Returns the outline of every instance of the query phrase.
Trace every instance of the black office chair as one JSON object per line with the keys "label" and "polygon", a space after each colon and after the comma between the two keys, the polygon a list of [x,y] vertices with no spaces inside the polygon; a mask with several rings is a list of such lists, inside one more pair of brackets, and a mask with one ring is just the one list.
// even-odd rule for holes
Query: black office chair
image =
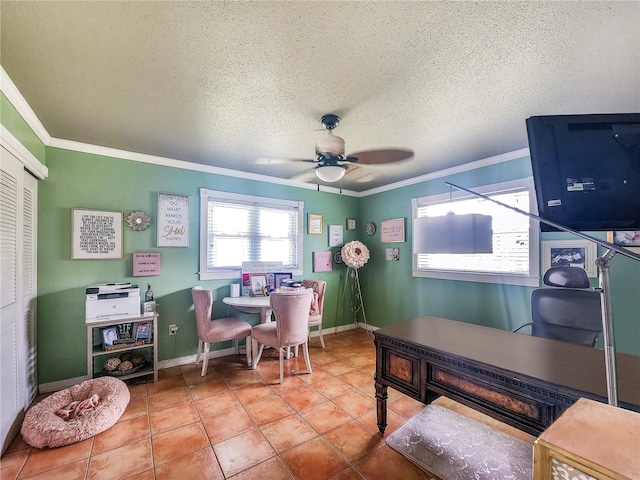
{"label": "black office chair", "polygon": [[599,335],[603,331],[600,293],[592,290],[584,290],[591,287],[585,270],[581,268],[563,266],[550,268],[543,277],[543,283],[548,286],[561,288],[540,288],[533,291],[531,297],[531,303],[532,321],[519,326],[511,331],[515,332],[526,326],[531,326],[531,335],[589,346],[594,346]]}

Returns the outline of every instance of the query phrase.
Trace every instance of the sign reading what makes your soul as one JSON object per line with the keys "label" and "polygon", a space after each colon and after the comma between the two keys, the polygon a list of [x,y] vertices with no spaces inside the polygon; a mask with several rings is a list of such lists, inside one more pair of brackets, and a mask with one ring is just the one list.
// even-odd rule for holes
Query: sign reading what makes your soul
{"label": "sign reading what makes your soul", "polygon": [[157,247],[189,247],[189,197],[184,195],[165,193],[158,193]]}

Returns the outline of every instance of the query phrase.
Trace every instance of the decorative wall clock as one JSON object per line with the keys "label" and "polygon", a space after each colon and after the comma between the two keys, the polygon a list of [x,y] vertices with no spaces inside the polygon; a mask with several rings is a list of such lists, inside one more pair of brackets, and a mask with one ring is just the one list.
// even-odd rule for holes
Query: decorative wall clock
{"label": "decorative wall clock", "polygon": [[134,211],[129,214],[126,218],[126,222],[129,227],[136,231],[142,231],[147,229],[150,225],[150,217],[147,213],[140,211]]}

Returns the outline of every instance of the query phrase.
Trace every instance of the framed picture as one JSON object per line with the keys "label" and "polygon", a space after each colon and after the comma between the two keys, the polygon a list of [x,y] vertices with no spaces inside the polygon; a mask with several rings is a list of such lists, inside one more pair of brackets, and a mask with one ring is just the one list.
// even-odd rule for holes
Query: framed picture
{"label": "framed picture", "polygon": [[585,269],[589,277],[597,277],[597,267],[595,263],[597,256],[597,243],[586,240],[559,240],[555,241],[541,241],[542,269],[542,274],[550,268],[554,266],[568,266],[577,267]]}
{"label": "framed picture", "polygon": [[344,244],[343,235],[343,229],[342,225],[329,225],[329,246],[332,247],[342,246]]}
{"label": "framed picture", "polygon": [[325,272],[332,271],[332,251],[322,251],[320,252],[314,252],[314,257],[313,272]]}
{"label": "framed picture", "polygon": [[276,289],[280,288],[282,280],[291,280],[292,278],[292,273],[275,273],[274,276],[274,281],[275,287]]}
{"label": "framed picture", "polygon": [[166,193],[158,193],[157,236],[157,247],[189,247],[189,197],[185,195]]}
{"label": "framed picture", "polygon": [[623,247],[628,249],[636,253],[640,253],[640,231],[608,231],[607,234],[607,241],[615,245]]}
{"label": "framed picture", "polygon": [[112,346],[117,343],[118,337],[118,332],[116,326],[109,326],[111,327],[102,328],[101,333],[103,349]]}
{"label": "framed picture", "polygon": [[136,340],[141,340],[148,341],[151,337],[151,322],[138,322],[136,328]]}
{"label": "framed picture", "polygon": [[134,324],[132,323],[124,323],[116,325],[119,343],[130,341],[135,339]]}
{"label": "framed picture", "polygon": [[151,252],[147,253],[132,253],[133,276],[156,276],[161,274],[161,254],[158,252]]}
{"label": "framed picture", "polygon": [[121,259],[123,255],[123,212],[104,211],[75,208],[72,211],[72,259]]}
{"label": "framed picture", "polygon": [[151,315],[155,312],[156,308],[156,302],[154,301],[143,302],[143,314],[146,315]]}
{"label": "framed picture", "polygon": [[395,219],[386,220],[381,222],[381,243],[397,243],[405,241],[405,218],[397,218]]}
{"label": "framed picture", "polygon": [[266,275],[250,275],[250,281],[251,295],[256,296],[265,296],[265,289],[267,288],[267,284]]}
{"label": "framed picture", "polygon": [[319,235],[323,234],[323,215],[317,214],[308,214],[308,234]]}
{"label": "framed picture", "polygon": [[389,248],[385,249],[385,257],[387,261],[399,261],[399,248]]}
{"label": "framed picture", "polygon": [[347,219],[346,222],[346,226],[347,230],[356,230],[356,220],[354,219]]}

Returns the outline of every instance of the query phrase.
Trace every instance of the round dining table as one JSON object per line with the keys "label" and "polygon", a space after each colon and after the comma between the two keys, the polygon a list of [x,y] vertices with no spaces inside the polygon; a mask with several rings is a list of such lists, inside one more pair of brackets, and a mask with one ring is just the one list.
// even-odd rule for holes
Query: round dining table
{"label": "round dining table", "polygon": [[270,303],[270,298],[267,296],[241,296],[239,297],[224,297],[222,300],[225,304],[233,307],[245,313],[260,313],[261,317],[261,323],[265,323],[271,321],[272,309]]}

